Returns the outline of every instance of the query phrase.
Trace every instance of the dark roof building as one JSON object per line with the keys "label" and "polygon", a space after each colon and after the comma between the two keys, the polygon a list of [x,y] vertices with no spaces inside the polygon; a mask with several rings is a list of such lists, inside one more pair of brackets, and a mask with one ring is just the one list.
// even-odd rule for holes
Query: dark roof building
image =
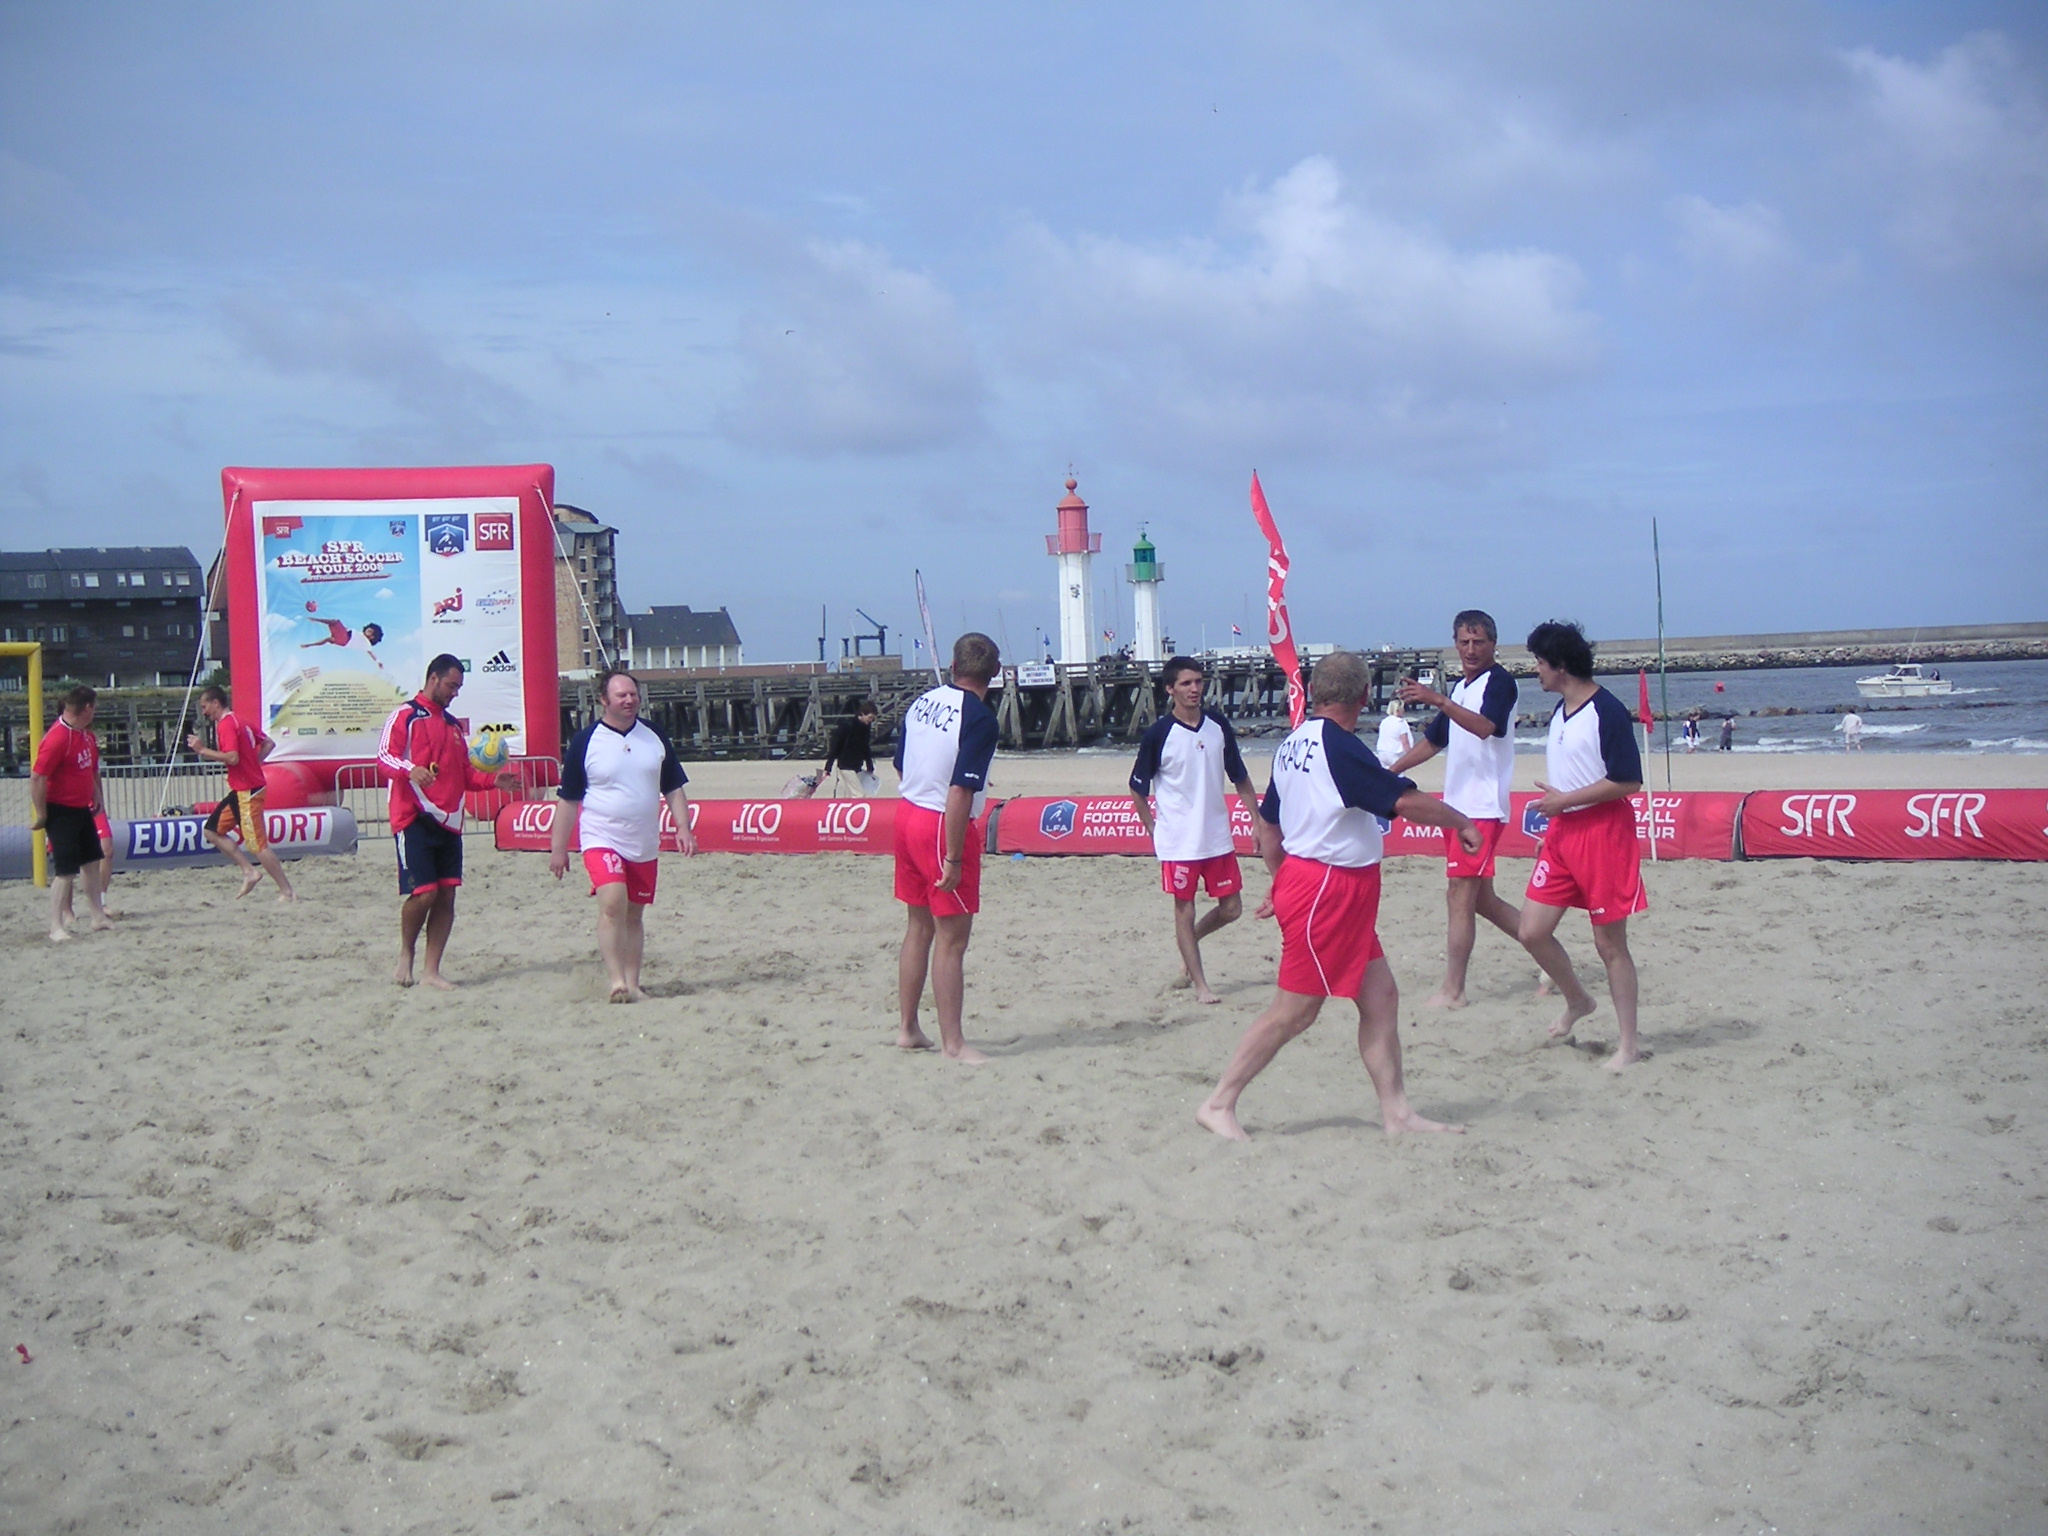
{"label": "dark roof building", "polygon": [[648,612],[626,614],[624,652],[630,666],[641,671],[691,667],[726,667],[739,665],[743,660],[740,638],[728,610],[694,611],[687,605],[654,605]]}
{"label": "dark roof building", "polygon": [[47,677],[70,677],[111,687],[184,685],[198,660],[204,585],[197,559],[184,547],[100,547],[0,553],[0,640],[42,642]]}

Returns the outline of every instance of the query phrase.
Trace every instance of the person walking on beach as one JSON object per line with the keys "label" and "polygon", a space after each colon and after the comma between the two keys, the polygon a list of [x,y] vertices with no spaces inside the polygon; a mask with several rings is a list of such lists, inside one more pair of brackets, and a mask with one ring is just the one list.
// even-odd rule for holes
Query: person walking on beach
{"label": "person walking on beach", "polygon": [[1841,725],[1846,752],[1858,752],[1862,750],[1864,723],[1852,707],[1843,714]]}
{"label": "person walking on beach", "polygon": [[581,858],[597,902],[599,950],[607,972],[611,1003],[634,1003],[645,997],[640,985],[644,950],[644,916],[655,897],[661,836],[660,813],[665,800],[673,817],[681,853],[692,857],[698,849],[690,823],[685,774],[667,738],[639,717],[642,695],[637,679],[624,670],[613,670],[600,681],[600,716],[574,737],[566,750],[551,834],[550,871],[559,882],[570,866],[570,844],[581,833]]}
{"label": "person walking on beach", "polygon": [[389,814],[398,860],[401,954],[393,977],[402,988],[415,985],[414,960],[420,935],[425,932],[425,968],[417,982],[436,989],[452,990],[455,985],[440,968],[455,920],[456,893],[463,881],[464,793],[493,787],[512,794],[520,790],[519,774],[507,768],[494,775],[472,767],[463,723],[447,713],[464,682],[464,669],[458,657],[442,652],[429,663],[423,689],[388,718],[382,734],[378,765],[391,784]]}
{"label": "person walking on beach", "polygon": [[999,669],[999,649],[987,635],[971,632],[957,638],[952,654],[952,683],[929,690],[906,710],[894,755],[902,800],[895,819],[895,896],[907,906],[907,927],[899,955],[899,1048],[924,1051],[933,1045],[919,1025],[919,1007],[928,973],[935,996],[942,1052],[956,1062],[981,1065],[987,1058],[966,1044],[963,1031],[964,958],[978,906],[982,850],[970,825],[983,807],[989,769],[1000,737],[996,717],[985,701],[989,683]]}
{"label": "person walking on beach", "polygon": [[872,797],[879,792],[879,779],[875,773],[872,748],[872,729],[877,717],[877,708],[872,700],[862,699],[856,707],[854,717],[835,726],[819,777],[821,781],[830,778],[838,771],[850,771],[855,775],[862,795]]}
{"label": "person walking on beach", "polygon": [[1696,753],[1700,745],[1701,735],[1699,724],[1699,715],[1695,712],[1687,714],[1684,722],[1682,736],[1684,751],[1688,754]]}
{"label": "person walking on beach", "polygon": [[279,890],[279,902],[296,902],[296,895],[275,852],[268,845],[264,809],[266,782],[263,763],[275,748],[275,741],[231,712],[226,691],[211,685],[201,693],[200,712],[215,728],[216,748],[207,747],[201,734],[193,733],[186,744],[197,756],[226,766],[228,791],[203,824],[207,840],[241,870],[242,881],[236,900],[249,896],[267,872]]}
{"label": "person walking on beach", "polygon": [[1565,993],[1566,1010],[1549,1032],[1552,1042],[1570,1041],[1577,1023],[1596,1008],[1554,936],[1567,908],[1587,909],[1617,1020],[1619,1043],[1606,1069],[1618,1072],[1637,1061],[1637,972],[1627,941],[1627,918],[1647,909],[1631,796],[1641,788],[1643,775],[1631,714],[1621,701],[1593,681],[1593,648],[1576,624],[1553,621],[1538,625],[1526,640],[1543,690],[1560,696],[1549,726],[1546,767],[1549,782],[1539,781],[1536,808],[1549,821],[1521,910],[1520,938]]}
{"label": "person walking on beach", "polygon": [[1279,918],[1282,951],[1274,998],[1245,1032],[1216,1087],[1194,1115],[1199,1126],[1229,1140],[1248,1140],[1235,1114],[1239,1096],[1287,1042],[1311,1027],[1328,997],[1350,997],[1358,1010],[1358,1050],[1377,1094],[1387,1133],[1459,1131],[1415,1113],[1406,1096],[1398,1031],[1398,988],[1376,933],[1382,849],[1380,818],[1400,817],[1449,830],[1469,854],[1478,854],[1485,840],[1465,815],[1388,772],[1355,733],[1371,682],[1366,659],[1340,650],[1317,662],[1309,684],[1314,713],[1280,745],[1255,825],[1262,856],[1274,876],[1271,895],[1257,915]]}
{"label": "person walking on beach", "polygon": [[[1200,955],[1200,940],[1241,917],[1243,876],[1235,850],[1225,786],[1233,786],[1248,809],[1256,799],[1232,726],[1219,712],[1201,707],[1206,678],[1200,662],[1178,655],[1164,663],[1160,675],[1172,707],[1143,736],[1129,782],[1137,814],[1161,864],[1163,890],[1173,898],[1176,943],[1184,972],[1199,1004],[1221,1002],[1207,983]],[[1198,890],[1204,886],[1217,904],[1198,922],[1195,913]],[[1149,798],[1157,793],[1156,817]]]}
{"label": "person walking on beach", "polygon": [[1725,752],[1732,751],[1735,729],[1733,715],[1724,718],[1720,728],[1719,741],[1719,750]]}
{"label": "person walking on beach", "polygon": [[1496,663],[1497,627],[1491,615],[1476,609],[1457,613],[1452,631],[1463,677],[1446,693],[1406,679],[1399,688],[1403,702],[1435,707],[1437,711],[1414,746],[1388,767],[1398,777],[1445,751],[1444,802],[1471,820],[1481,835],[1481,848],[1469,855],[1457,838],[1446,838],[1448,925],[1445,978],[1424,1006],[1455,1009],[1466,1006],[1465,984],[1479,916],[1519,943],[1520,910],[1495,893],[1496,851],[1510,814],[1510,791],[1514,762],[1514,717],[1519,695],[1517,681]]}
{"label": "person walking on beach", "polygon": [[91,728],[96,706],[96,690],[80,684],[63,695],[60,717],[46,732],[33,761],[30,780],[31,832],[48,834],[51,884],[49,940],[68,942],[74,884],[82,884],[94,931],[105,931],[113,926],[103,904],[103,875],[110,867],[94,819],[104,808],[101,786],[99,744]]}
{"label": "person walking on beach", "polygon": [[1375,748],[1375,755],[1383,767],[1390,767],[1413,747],[1413,734],[1406,721],[1402,700],[1397,697],[1388,701],[1378,727]]}

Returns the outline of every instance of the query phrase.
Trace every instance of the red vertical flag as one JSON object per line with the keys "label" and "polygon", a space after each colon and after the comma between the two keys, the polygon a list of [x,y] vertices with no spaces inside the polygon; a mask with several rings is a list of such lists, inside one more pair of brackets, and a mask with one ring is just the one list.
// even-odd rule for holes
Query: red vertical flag
{"label": "red vertical flag", "polygon": [[1253,514],[1269,545],[1267,596],[1269,645],[1286,678],[1291,728],[1301,724],[1306,714],[1306,696],[1298,657],[1285,600],[1285,585],[1290,566],[1284,544],[1273,518],[1255,471],[1251,481],[1250,495]]}
{"label": "red vertical flag", "polygon": [[1638,716],[1646,732],[1653,729],[1655,719],[1646,670],[1639,669],[1639,701]]}

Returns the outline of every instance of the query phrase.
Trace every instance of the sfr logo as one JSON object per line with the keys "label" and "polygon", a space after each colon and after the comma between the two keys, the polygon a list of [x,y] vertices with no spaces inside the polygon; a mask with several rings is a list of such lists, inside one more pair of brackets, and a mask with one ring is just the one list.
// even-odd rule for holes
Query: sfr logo
{"label": "sfr logo", "polygon": [[1980,793],[1949,793],[1921,794],[1909,797],[1906,808],[1912,821],[1905,829],[1905,836],[1916,838],[1943,836],[1963,837],[1966,824],[1969,836],[1980,839],[1983,835],[1976,818],[1986,805],[1986,797]]}
{"label": "sfr logo", "polygon": [[1820,793],[1785,796],[1781,808],[1787,822],[1779,830],[1786,836],[1810,837],[1815,835],[1856,837],[1849,819],[1858,802],[1854,794]]}

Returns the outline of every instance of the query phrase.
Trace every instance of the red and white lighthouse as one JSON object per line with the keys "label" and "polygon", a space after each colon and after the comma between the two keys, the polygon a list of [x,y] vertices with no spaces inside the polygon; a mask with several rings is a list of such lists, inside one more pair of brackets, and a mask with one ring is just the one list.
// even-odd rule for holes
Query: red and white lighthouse
{"label": "red and white lighthouse", "polygon": [[1091,559],[1101,548],[1101,536],[1088,531],[1088,505],[1076,494],[1077,481],[1070,475],[1065,484],[1067,494],[1057,507],[1057,532],[1046,537],[1047,553],[1058,559],[1060,630],[1060,662],[1074,664],[1091,663],[1102,649],[1095,628]]}

